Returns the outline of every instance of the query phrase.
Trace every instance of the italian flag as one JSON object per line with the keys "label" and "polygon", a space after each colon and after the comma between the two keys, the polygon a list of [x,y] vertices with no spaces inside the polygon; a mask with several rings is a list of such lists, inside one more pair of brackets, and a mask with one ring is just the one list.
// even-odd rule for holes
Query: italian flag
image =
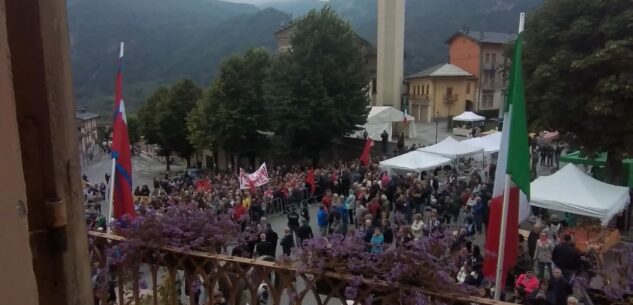
{"label": "italian flag", "polygon": [[[505,283],[505,276],[508,270],[516,264],[518,248],[519,224],[528,218],[530,212],[528,201],[530,189],[530,161],[526,118],[524,88],[522,65],[522,36],[520,33],[516,41],[510,74],[509,89],[504,114],[502,137],[500,149],[498,158],[492,199],[490,203],[490,212],[485,245],[484,276],[488,278],[495,278],[496,273],[498,256],[503,254],[503,276],[502,283]],[[507,221],[504,253],[499,253],[503,204],[504,195],[509,197],[507,209]],[[506,182],[509,177],[509,189],[506,191]]]}

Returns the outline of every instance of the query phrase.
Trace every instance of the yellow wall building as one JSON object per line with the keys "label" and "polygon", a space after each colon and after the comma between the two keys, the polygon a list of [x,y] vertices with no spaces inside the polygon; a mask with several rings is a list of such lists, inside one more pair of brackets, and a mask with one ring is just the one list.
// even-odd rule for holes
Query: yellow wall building
{"label": "yellow wall building", "polygon": [[431,122],[435,117],[442,118],[458,115],[467,110],[473,110],[473,102],[476,96],[476,78],[468,72],[452,64],[441,64],[429,68],[418,73],[411,75],[407,78],[409,82],[408,90],[409,100],[409,111],[417,120],[425,122]]}

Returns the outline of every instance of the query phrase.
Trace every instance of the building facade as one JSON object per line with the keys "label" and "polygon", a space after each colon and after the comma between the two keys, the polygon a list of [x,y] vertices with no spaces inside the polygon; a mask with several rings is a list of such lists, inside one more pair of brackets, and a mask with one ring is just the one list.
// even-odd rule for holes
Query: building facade
{"label": "building facade", "polygon": [[77,125],[77,135],[80,159],[82,164],[88,160],[91,160],[94,155],[98,143],[97,122],[99,115],[94,113],[88,112],[84,109],[78,109],[75,114],[75,117]]}
{"label": "building facade", "polygon": [[473,98],[474,106],[473,111],[489,111],[498,110],[503,107],[507,83],[507,68],[509,64],[504,52],[507,44],[516,39],[516,35],[512,34],[491,32],[473,31],[467,29],[454,33],[446,42],[449,48],[449,63],[459,67],[473,75],[476,79],[475,97]]}
{"label": "building facade", "polygon": [[444,118],[457,115],[467,110],[473,110],[474,102],[476,95],[476,90],[477,81],[474,75],[455,65],[449,64],[441,64],[429,68],[408,77],[408,89],[409,111],[418,121],[429,122],[437,118]]}
{"label": "building facade", "polygon": [[[368,96],[371,106],[375,106],[377,98],[376,97],[377,88],[376,79],[377,56],[375,47],[371,43],[355,33],[357,43],[359,46],[365,58],[365,63],[371,79],[368,85]],[[290,50],[292,46],[292,36],[294,32],[294,24],[290,22],[290,24],[283,26],[274,33],[278,44],[278,52],[282,52]]]}

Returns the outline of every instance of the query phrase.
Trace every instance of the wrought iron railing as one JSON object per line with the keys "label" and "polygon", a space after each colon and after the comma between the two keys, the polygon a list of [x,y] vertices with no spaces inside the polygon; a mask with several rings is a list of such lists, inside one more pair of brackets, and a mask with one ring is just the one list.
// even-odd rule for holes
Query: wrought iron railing
{"label": "wrought iron railing", "polygon": [[[148,249],[147,255],[134,266],[126,265],[124,270],[119,267],[108,267],[106,251],[118,251],[113,247],[124,238],[119,236],[90,231],[90,255],[95,270],[108,270],[107,275],[98,272],[94,277],[95,293],[95,304],[111,304],[107,301],[114,301],[120,305],[128,304],[139,305],[221,304],[238,305],[248,304],[252,305],[311,304],[325,305],[342,304],[367,304],[368,297],[372,299],[371,304],[391,305],[399,303],[404,287],[391,287],[385,283],[379,283],[375,280],[363,279],[354,300],[346,300],[345,289],[353,280],[354,276],[330,271],[322,272],[310,272],[289,264],[282,264],[266,259],[253,259],[195,251],[184,251],[180,249],[165,247],[158,249]],[[433,300],[445,304],[455,304],[510,305],[507,303],[464,295],[434,291],[421,291]]]}

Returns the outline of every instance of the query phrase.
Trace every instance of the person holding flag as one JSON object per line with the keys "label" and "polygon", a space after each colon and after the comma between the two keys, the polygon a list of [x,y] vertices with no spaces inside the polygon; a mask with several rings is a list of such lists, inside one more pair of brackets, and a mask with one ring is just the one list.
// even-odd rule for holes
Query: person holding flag
{"label": "person holding flag", "polygon": [[365,141],[364,149],[363,150],[361,155],[359,159],[360,161],[361,166],[368,166],[371,162],[371,149],[373,145],[374,144],[372,139],[368,137]]}
{"label": "person holding flag", "polygon": [[516,41],[510,74],[509,90],[504,111],[504,127],[502,133],[502,138],[496,170],[493,197],[490,204],[489,221],[485,245],[486,249],[483,272],[486,277],[495,279],[495,299],[500,299],[508,271],[516,263],[518,248],[519,223],[529,217],[529,207],[528,200],[530,189],[530,167],[525,104],[524,88],[522,72],[522,34],[525,14],[521,13],[519,29],[519,34]]}
{"label": "person holding flag", "polygon": [[123,215],[136,216],[132,191],[132,168],[131,155],[127,124],[124,101],[122,95],[122,63],[124,51],[124,43],[121,41],[115,87],[115,99],[112,146],[112,174],[110,180],[109,216],[108,219],[120,219]]}

